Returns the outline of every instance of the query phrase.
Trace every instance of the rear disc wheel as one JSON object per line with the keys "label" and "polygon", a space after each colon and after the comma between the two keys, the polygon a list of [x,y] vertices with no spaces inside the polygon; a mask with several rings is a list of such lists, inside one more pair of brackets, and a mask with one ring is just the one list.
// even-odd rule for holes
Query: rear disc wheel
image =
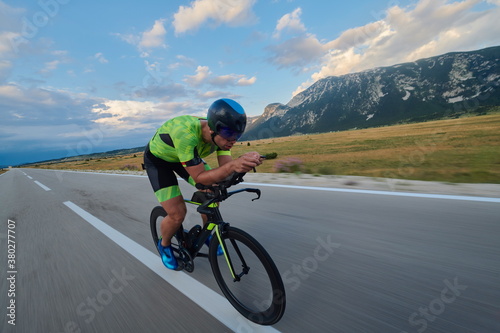
{"label": "rear disc wheel", "polygon": [[[179,266],[177,270],[181,270],[185,269],[186,271],[191,272],[194,270],[194,264],[192,259],[189,253],[185,248],[183,242],[184,236],[182,226],[174,235],[171,240],[171,244],[173,252],[177,259]],[[158,243],[161,238],[161,223],[163,219],[168,215],[162,206],[157,206],[152,210],[150,218],[150,227],[153,240],[155,248],[156,248],[158,252]]]}

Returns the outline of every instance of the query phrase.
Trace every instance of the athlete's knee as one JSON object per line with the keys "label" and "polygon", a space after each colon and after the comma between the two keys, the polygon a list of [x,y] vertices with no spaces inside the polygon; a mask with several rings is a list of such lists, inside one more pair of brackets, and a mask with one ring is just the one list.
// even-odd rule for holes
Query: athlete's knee
{"label": "athlete's knee", "polygon": [[168,219],[173,223],[179,225],[184,221],[187,211],[186,206],[183,201],[182,198],[180,200],[176,198],[171,199],[165,202],[162,202],[162,205],[166,211]]}
{"label": "athlete's knee", "polygon": [[185,218],[186,214],[186,211],[184,210],[175,210],[168,213],[168,216],[171,222],[180,226],[183,222]]}

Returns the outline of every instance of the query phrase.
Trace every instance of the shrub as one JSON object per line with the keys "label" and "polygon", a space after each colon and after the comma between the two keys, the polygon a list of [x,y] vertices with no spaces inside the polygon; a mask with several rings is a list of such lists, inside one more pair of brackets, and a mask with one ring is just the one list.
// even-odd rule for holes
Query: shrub
{"label": "shrub", "polygon": [[304,168],[303,163],[300,159],[291,157],[281,160],[279,160],[276,162],[274,167],[276,172],[293,173],[298,173],[302,172],[303,168]]}
{"label": "shrub", "polygon": [[334,175],[335,173],[333,167],[329,166],[323,166],[318,169],[318,174],[323,175]]}
{"label": "shrub", "polygon": [[120,168],[121,170],[128,171],[137,171],[140,169],[135,165],[127,164]]}
{"label": "shrub", "polygon": [[265,154],[264,155],[267,160],[274,159],[279,155],[275,152],[271,153]]}

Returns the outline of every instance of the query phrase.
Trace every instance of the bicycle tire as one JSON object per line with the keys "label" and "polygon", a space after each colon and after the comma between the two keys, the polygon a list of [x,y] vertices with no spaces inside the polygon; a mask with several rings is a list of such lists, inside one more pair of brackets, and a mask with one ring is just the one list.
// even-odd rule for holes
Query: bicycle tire
{"label": "bicycle tire", "polygon": [[224,295],[237,311],[249,320],[261,325],[271,325],[277,323],[283,316],[286,305],[286,298],[284,286],[281,276],[275,264],[265,249],[252,236],[240,229],[228,226],[227,231],[223,233],[222,238],[226,247],[235,270],[239,269],[241,262],[233,244],[236,244],[250,268],[247,274],[242,275],[240,281],[235,283],[228,266],[225,256],[217,256],[219,241],[216,235],[211,239],[209,250],[209,257],[212,270],[216,280]]}
{"label": "bicycle tire", "polygon": [[150,216],[150,227],[155,249],[157,249],[157,245],[161,235],[159,235],[159,233],[158,218],[167,216],[167,214],[163,207],[159,206],[157,206],[153,208],[153,209]]}

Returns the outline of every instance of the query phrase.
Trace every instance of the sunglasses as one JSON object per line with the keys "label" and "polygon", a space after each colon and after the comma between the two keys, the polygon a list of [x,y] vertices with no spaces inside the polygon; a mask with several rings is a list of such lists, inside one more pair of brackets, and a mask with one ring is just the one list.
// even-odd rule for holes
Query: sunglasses
{"label": "sunglasses", "polygon": [[241,137],[242,133],[237,132],[227,127],[220,127],[218,134],[225,139],[229,141],[236,140],[237,140]]}

